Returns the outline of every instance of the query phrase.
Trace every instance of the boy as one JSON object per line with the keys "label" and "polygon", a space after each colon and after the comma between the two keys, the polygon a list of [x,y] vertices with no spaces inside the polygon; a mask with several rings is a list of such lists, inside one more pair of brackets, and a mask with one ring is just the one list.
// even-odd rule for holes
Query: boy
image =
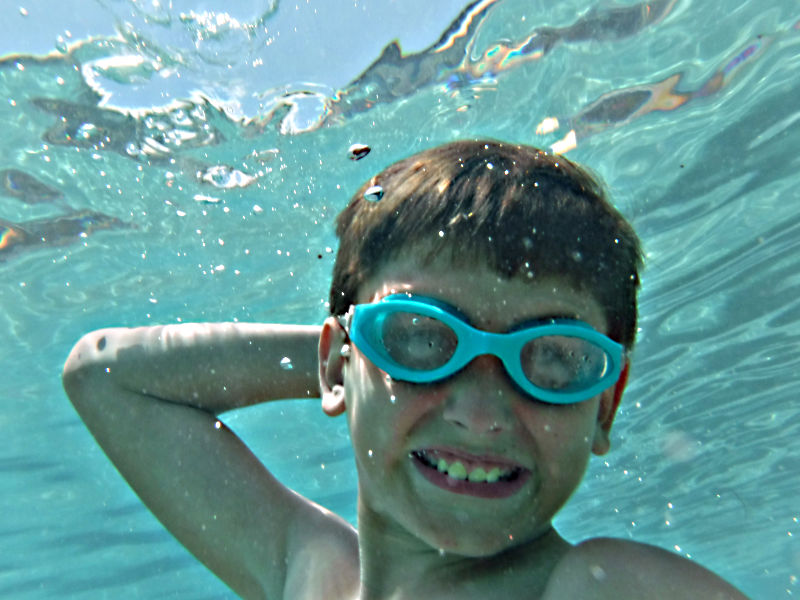
{"label": "boy", "polygon": [[[565,159],[530,148],[487,141],[465,141],[434,148],[390,166],[363,186],[336,221],[340,240],[330,297],[331,317],[320,327],[255,324],[192,324],[98,331],[85,336],[74,348],[64,369],[64,386],[77,411],[115,465],[161,522],[198,558],[244,598],[297,599],[508,598],[545,599],[744,598],[739,592],[706,570],[674,554],[630,541],[594,539],[572,546],[553,529],[550,522],[580,483],[590,455],[608,452],[611,427],[626,381],[636,326],[636,296],[641,255],[636,235],[589,175]],[[347,414],[358,474],[358,529],[281,485],[216,416],[220,412],[270,400],[320,396],[327,415]],[[283,357],[291,358],[293,370],[280,368]]]}

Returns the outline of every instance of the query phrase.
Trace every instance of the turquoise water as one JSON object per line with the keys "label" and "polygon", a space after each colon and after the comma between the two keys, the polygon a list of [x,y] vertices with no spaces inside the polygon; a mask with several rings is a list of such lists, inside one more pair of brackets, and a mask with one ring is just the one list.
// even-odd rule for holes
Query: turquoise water
{"label": "turquoise water", "polygon": [[[457,137],[485,136],[560,148],[600,174],[644,241],[648,261],[641,296],[641,328],[632,377],[607,456],[593,461],[584,484],[557,521],[571,540],[598,535],[627,537],[665,547],[707,565],[757,599],[800,595],[800,421],[794,415],[800,380],[800,108],[800,15],[794,0],[739,2],[662,1],[650,5],[502,0],[397,3],[318,0],[303,2],[75,2],[3,4],[0,115],[4,135],[0,150],[0,320],[6,341],[1,350],[2,495],[0,596],[18,598],[221,598],[231,594],[160,527],[107,461],[64,397],[58,377],[64,358],[81,333],[103,326],[233,319],[320,323],[335,249],[332,221],[358,183],[400,157]],[[355,474],[344,421],[327,419],[313,402],[284,402],[227,415],[226,420],[289,486],[353,520],[355,516]],[[368,143],[373,151],[358,163],[347,159],[347,148],[354,142]],[[397,37],[404,53],[385,46]]]}

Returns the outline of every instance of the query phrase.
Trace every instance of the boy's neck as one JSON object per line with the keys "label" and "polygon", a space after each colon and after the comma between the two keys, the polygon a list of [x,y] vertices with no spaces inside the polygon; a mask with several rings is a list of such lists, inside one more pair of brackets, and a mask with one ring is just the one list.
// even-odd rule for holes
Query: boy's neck
{"label": "boy's neck", "polygon": [[371,510],[359,501],[358,516],[361,580],[360,600],[419,598],[444,598],[457,597],[461,599],[496,597],[517,597],[536,598],[541,595],[555,566],[572,546],[551,527],[538,538],[494,556],[475,558],[440,552],[406,531],[395,522]]}

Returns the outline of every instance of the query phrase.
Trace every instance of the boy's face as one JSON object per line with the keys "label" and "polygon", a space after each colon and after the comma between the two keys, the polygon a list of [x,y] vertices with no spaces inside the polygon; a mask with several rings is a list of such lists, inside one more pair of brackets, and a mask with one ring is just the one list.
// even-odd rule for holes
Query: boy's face
{"label": "boy's face", "polygon": [[[541,535],[549,529],[551,520],[581,482],[591,452],[601,454],[608,450],[608,435],[614,411],[614,386],[594,398],[572,405],[550,405],[535,400],[514,387],[499,358],[491,355],[479,356],[451,378],[430,384],[415,384],[391,379],[353,347],[344,372],[345,395],[352,440],[358,465],[360,500],[376,516],[437,548],[469,556],[488,556]],[[608,332],[604,313],[594,299],[555,279],[503,279],[483,265],[467,269],[440,260],[423,267],[412,257],[393,261],[363,287],[360,302],[370,303],[396,292],[409,292],[438,299],[458,308],[475,328],[503,334],[522,322],[551,317],[564,317],[585,321],[602,333]],[[484,483],[480,486],[497,486],[494,498],[448,489],[446,475],[427,473],[418,457],[426,451],[429,456],[463,457],[467,465],[518,470],[517,482]]]}

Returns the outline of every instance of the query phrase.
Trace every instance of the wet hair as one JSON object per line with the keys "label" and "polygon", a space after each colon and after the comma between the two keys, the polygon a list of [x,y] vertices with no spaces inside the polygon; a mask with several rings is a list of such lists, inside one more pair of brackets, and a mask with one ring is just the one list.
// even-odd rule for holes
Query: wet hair
{"label": "wet hair", "polygon": [[532,147],[491,141],[458,141],[429,149],[393,164],[363,184],[336,221],[339,244],[330,294],[330,313],[343,315],[356,300],[364,282],[378,275],[382,266],[406,252],[413,252],[423,267],[436,258],[447,257],[456,266],[467,267],[481,261],[502,276],[537,279],[557,275],[581,292],[589,293],[603,308],[609,325],[609,336],[630,349],[635,339],[637,316],[637,295],[642,257],[640,243],[632,227],[610,203],[600,182],[584,169],[562,157]]}

